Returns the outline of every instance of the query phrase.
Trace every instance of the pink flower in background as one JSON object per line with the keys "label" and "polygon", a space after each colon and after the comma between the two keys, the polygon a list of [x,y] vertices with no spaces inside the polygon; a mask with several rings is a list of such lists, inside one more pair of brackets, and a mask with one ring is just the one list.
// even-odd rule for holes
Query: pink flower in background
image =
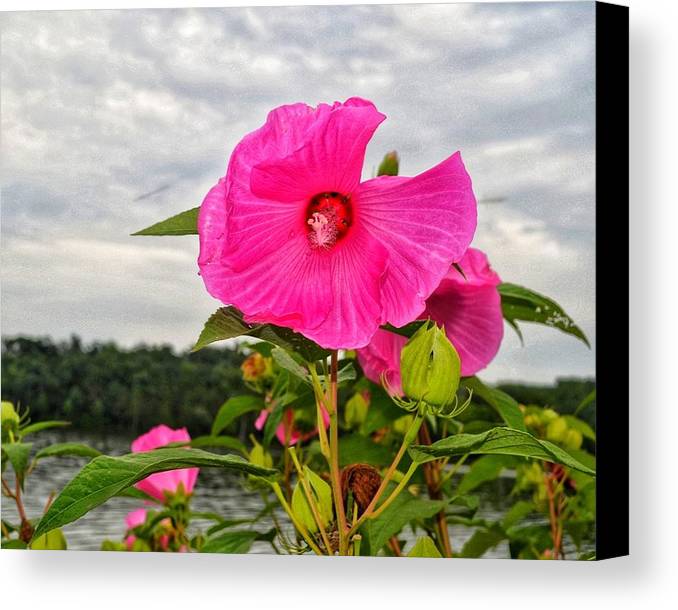
{"label": "pink flower in background", "polygon": [[[136,488],[161,501],[165,500],[165,492],[172,494],[176,493],[182,484],[185,493],[192,493],[199,470],[198,468],[186,468],[163,472],[155,473],[135,485]],[[172,429],[165,425],[158,425],[145,434],[133,441],[131,447],[133,452],[144,452],[159,448],[173,442],[190,441],[190,436],[186,428]]]}
{"label": "pink flower in background", "polygon": [[[125,519],[126,525],[128,530],[131,530],[143,524],[146,520],[147,512],[145,509],[141,508],[130,512]],[[134,543],[137,537],[131,534],[124,539],[128,550],[132,550]]]}
{"label": "pink flower in background", "polygon": [[[477,249],[469,248],[459,263],[466,277],[462,276],[456,269],[452,268],[426,302],[426,308],[420,318],[429,318],[444,326],[446,334],[458,352],[461,362],[461,375],[466,376],[473,375],[487,366],[497,353],[503,336],[503,321],[500,296],[497,287],[501,280],[491,268],[485,254]],[[400,371],[400,352],[408,339],[380,328],[367,347],[358,351],[359,361],[367,377],[379,384],[382,372],[388,384],[395,391],[402,394]]]}
{"label": "pink flower in background", "polygon": [[[313,437],[318,433],[318,429],[316,428],[307,433],[303,433],[294,426],[294,414],[292,409],[287,409],[283,417],[285,419],[280,423],[276,429],[276,437],[283,446],[287,443],[290,446],[294,445],[299,441],[305,441]],[[262,430],[270,413],[267,409],[263,409],[255,422],[255,429]],[[322,407],[322,415],[325,428],[329,426],[330,420],[329,415],[326,410]],[[289,428],[289,442],[286,443],[288,433]]]}
{"label": "pink flower in background", "polygon": [[244,137],[232,153],[226,176],[207,194],[199,214],[200,254],[198,262],[207,290],[217,299],[241,309],[249,322],[265,322],[290,327],[327,348],[355,348],[367,345],[381,323],[389,322],[399,327],[420,315],[427,299],[455,261],[459,260],[470,243],[476,228],[476,203],[469,178],[458,152],[427,171],[413,178],[384,176],[360,182],[366,146],[384,117],[370,101],[352,98],[343,103],[323,104],[313,108],[301,103],[282,106],[270,112],[265,125]]}

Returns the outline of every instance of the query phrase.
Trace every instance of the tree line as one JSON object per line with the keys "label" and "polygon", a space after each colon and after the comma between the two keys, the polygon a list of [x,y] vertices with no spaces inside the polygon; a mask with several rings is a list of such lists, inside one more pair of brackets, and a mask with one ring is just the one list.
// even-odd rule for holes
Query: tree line
{"label": "tree line", "polygon": [[[48,338],[10,337],[2,339],[2,400],[9,400],[22,409],[29,408],[31,420],[62,419],[72,422],[72,428],[99,433],[123,433],[128,436],[136,435],[159,423],[175,427],[186,426],[194,436],[208,433],[215,413],[227,398],[244,390],[240,368],[244,355],[234,348],[210,348],[195,352],[176,352],[172,347],[140,345],[130,349],[122,348],[112,342],[96,342],[85,346],[76,335],[69,340],[58,342]],[[498,386],[521,403],[552,406],[562,413],[572,413],[596,385],[592,379],[558,379],[555,385],[502,384]],[[593,403],[581,413],[593,425],[595,409]]]}

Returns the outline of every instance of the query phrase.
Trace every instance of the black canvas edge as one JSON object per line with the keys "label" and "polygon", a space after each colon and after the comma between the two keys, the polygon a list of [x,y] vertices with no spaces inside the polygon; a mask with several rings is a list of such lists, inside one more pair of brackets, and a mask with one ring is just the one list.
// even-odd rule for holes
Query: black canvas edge
{"label": "black canvas edge", "polygon": [[596,375],[597,383],[596,416],[597,452],[596,554],[597,560],[629,555],[629,251],[629,8],[596,1],[596,278]]}

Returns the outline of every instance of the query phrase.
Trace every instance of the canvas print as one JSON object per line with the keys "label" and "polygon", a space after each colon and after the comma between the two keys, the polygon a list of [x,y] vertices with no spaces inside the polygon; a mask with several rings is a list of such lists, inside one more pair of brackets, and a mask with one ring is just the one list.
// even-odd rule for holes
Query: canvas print
{"label": "canvas print", "polygon": [[597,413],[596,284],[596,4],[582,2],[314,7],[22,12],[2,14],[2,549],[190,553],[270,553],[288,555],[585,560],[596,558],[597,437],[604,423]]}

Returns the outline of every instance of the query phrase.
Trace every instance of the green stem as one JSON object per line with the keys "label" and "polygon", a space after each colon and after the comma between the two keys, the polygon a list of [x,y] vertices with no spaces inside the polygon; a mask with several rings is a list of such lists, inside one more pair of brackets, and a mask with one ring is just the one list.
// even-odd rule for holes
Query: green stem
{"label": "green stem", "polygon": [[287,501],[278,483],[274,481],[271,485],[274,492],[283,508],[291,520],[293,524],[302,536],[311,549],[318,555],[323,555],[320,549],[314,541],[307,530],[301,522],[297,519]]}
{"label": "green stem", "polygon": [[330,459],[330,452],[329,445],[325,423],[322,412],[323,407],[329,412],[325,404],[326,396],[321,386],[320,380],[317,374],[315,363],[309,363],[308,367],[310,372],[316,401],[316,415],[319,437],[321,453],[325,457],[329,465]]}
{"label": "green stem", "polygon": [[339,465],[338,407],[337,373],[338,369],[338,351],[334,349],[331,353],[330,386],[330,436],[329,440],[330,462],[330,475],[337,520],[337,527],[339,535],[339,555],[346,555],[348,551],[347,539],[348,541],[346,518],[341,487],[341,481]]}
{"label": "green stem", "polygon": [[321,516],[310,485],[307,480],[302,467],[300,464],[294,446],[287,449],[292,459],[297,472],[298,477],[303,489],[312,514],[320,532],[327,554],[331,554],[332,550],[329,539],[325,530]]}
{"label": "green stem", "polygon": [[457,473],[459,469],[463,464],[469,456],[471,454],[464,454],[455,464],[449,471],[448,470],[442,478],[441,476],[440,482],[438,487],[440,488],[450,479]]}
{"label": "green stem", "polygon": [[396,487],[381,505],[375,510],[373,512],[370,518],[376,518],[391,504],[407,485],[409,481],[416,471],[418,467],[418,463],[412,462],[408,470]]}

